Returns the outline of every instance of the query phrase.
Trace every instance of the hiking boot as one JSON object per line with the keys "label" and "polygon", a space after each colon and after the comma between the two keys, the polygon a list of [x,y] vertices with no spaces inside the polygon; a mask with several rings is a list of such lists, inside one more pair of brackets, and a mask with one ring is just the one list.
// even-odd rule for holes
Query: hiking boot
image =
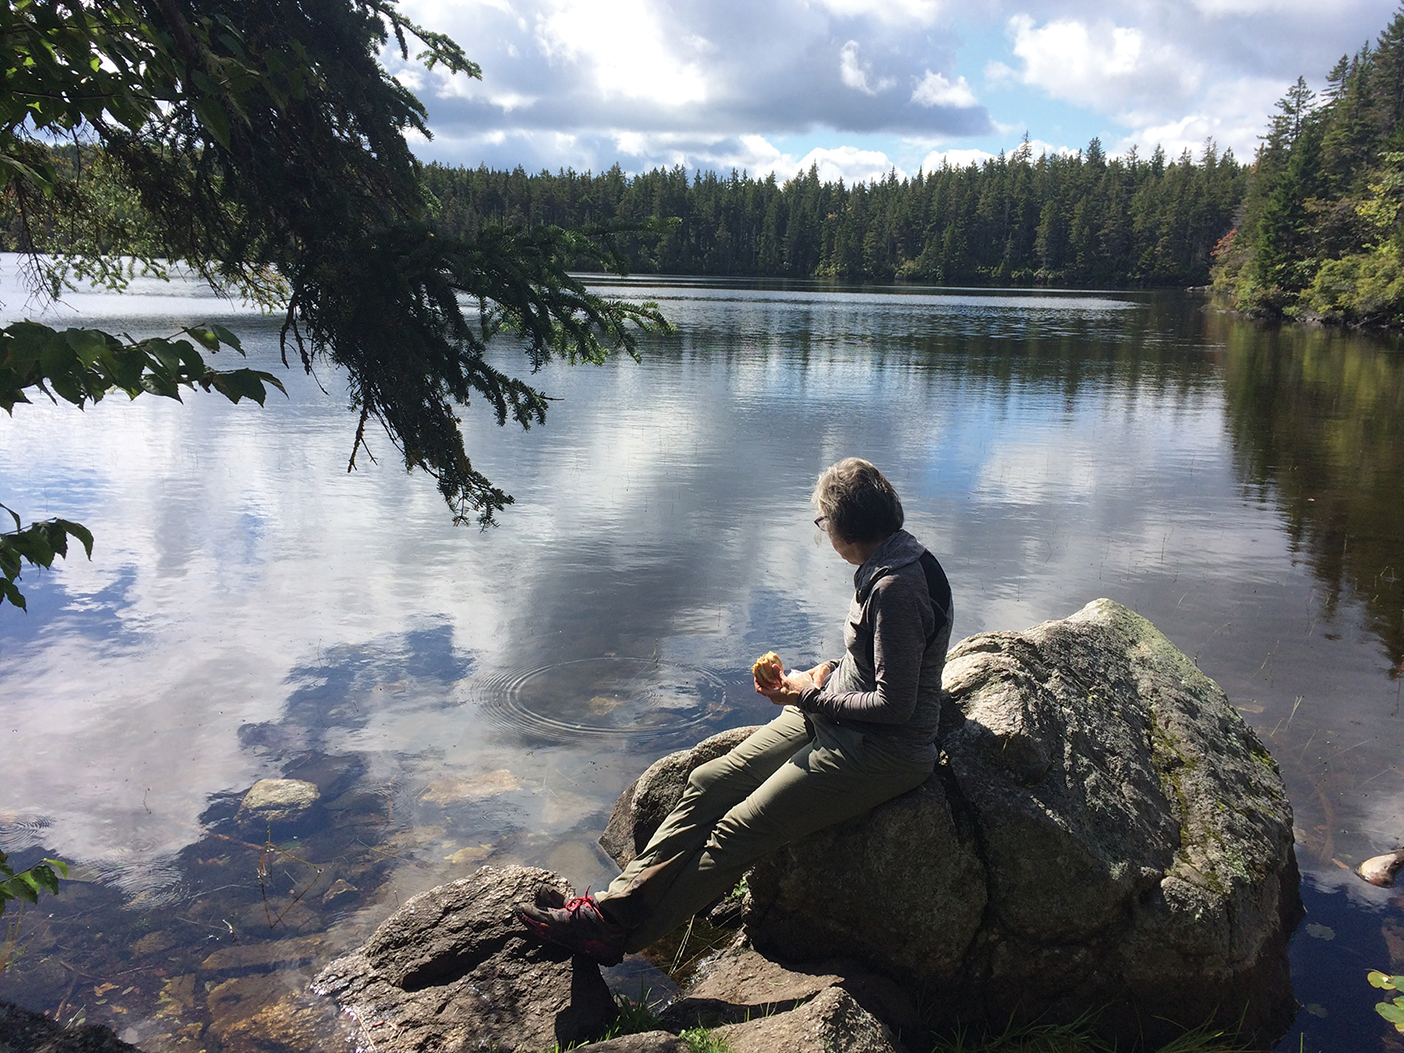
{"label": "hiking boot", "polygon": [[559,906],[549,905],[559,898],[558,894],[538,894],[536,905],[519,909],[518,915],[534,936],[543,941],[563,947],[600,965],[613,965],[622,962],[626,930],[605,916],[588,889],[585,894],[562,902]]}

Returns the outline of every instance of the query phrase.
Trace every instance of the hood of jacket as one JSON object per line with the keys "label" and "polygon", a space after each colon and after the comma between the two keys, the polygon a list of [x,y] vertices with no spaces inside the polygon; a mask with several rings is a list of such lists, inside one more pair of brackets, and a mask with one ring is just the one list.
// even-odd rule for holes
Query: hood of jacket
{"label": "hood of jacket", "polygon": [[864,603],[877,581],[903,567],[918,561],[926,550],[923,545],[902,528],[887,538],[854,573],[855,597],[860,604]]}

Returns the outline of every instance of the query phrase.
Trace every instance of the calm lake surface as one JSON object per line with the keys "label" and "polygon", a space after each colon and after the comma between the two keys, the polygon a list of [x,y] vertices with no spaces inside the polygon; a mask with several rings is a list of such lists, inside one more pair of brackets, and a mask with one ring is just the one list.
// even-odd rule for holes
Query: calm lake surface
{"label": "calm lake surface", "polygon": [[[0,846],[20,867],[52,854],[78,864],[59,897],[23,914],[18,965],[0,977],[0,996],[68,1020],[80,1014],[151,1050],[258,1050],[256,1013],[358,942],[405,897],[489,863],[530,862],[599,888],[614,871],[594,843],[619,792],[657,756],[725,728],[768,720],[770,706],[750,691],[749,662],[769,648],[797,666],[838,651],[851,570],[816,539],[807,497],[817,471],[846,454],[866,456],[887,471],[904,499],[910,530],[940,556],[957,595],[956,637],[1063,617],[1103,595],[1143,613],[1222,685],[1280,762],[1293,800],[1308,916],[1291,944],[1299,1016],[1281,1051],[1401,1048],[1372,1008],[1369,968],[1404,971],[1404,898],[1356,879],[1351,868],[1404,835],[1404,356],[1393,343],[1307,329],[1272,331],[1212,311],[1193,295],[791,287],[639,281],[608,287],[661,305],[678,333],[648,341],[641,361],[543,369],[539,385],[556,398],[544,428],[503,430],[477,405],[463,415],[474,464],[517,498],[496,529],[454,528],[430,478],[405,474],[383,435],[347,474],[354,424],[338,374],[310,378],[277,364],[277,323],[186,286],[139,282],[128,295],[76,294],[51,319],[147,335],[215,319],[241,332],[252,363],[287,380],[265,409],[194,394],[185,403],[113,397],[90,409],[26,405],[0,421],[0,500],[29,519],[75,517],[95,532],[94,556],[23,576],[30,613],[0,607]],[[260,889],[259,852],[230,822],[244,792],[262,777],[307,778],[322,789],[325,821],[274,859]],[[4,318],[27,314],[10,258],[4,259]]]}

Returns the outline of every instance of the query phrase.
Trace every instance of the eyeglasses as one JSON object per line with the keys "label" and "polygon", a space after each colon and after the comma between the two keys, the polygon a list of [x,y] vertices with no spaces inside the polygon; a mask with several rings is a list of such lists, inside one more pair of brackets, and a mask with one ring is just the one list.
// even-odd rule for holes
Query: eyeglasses
{"label": "eyeglasses", "polygon": [[827,532],[827,527],[828,517],[823,515],[822,515],[814,519],[814,524],[819,530]]}

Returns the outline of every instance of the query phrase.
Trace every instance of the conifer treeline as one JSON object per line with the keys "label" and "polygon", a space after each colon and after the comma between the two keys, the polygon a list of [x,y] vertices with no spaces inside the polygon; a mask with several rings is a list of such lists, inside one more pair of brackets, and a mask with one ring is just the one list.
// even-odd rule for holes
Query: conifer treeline
{"label": "conifer treeline", "polygon": [[1404,325],[1404,230],[1401,226],[1401,207],[1404,203],[1404,9],[1403,5],[1372,47],[1368,44],[1353,56],[1343,56],[1328,76],[1326,89],[1319,99],[1301,78],[1280,102],[1259,152],[1240,227],[1219,249],[1214,284],[1230,293],[1239,307],[1259,314],[1313,317],[1350,323]]}
{"label": "conifer treeline", "polygon": [[1107,158],[1097,140],[1075,155],[1032,155],[1027,142],[1012,154],[969,165],[850,185],[822,182],[815,167],[783,183],[742,173],[689,175],[681,166],[628,177],[616,166],[602,173],[498,171],[430,165],[425,182],[442,203],[438,224],[455,234],[472,233],[486,225],[579,227],[585,224],[674,219],[660,229],[625,235],[620,243],[637,273],[863,279],[901,278],[933,283],[1181,286],[1207,283],[1212,248],[1229,230],[1246,188],[1247,168],[1209,142],[1197,163],[1187,151],[1171,163],[1159,147],[1150,157]]}

